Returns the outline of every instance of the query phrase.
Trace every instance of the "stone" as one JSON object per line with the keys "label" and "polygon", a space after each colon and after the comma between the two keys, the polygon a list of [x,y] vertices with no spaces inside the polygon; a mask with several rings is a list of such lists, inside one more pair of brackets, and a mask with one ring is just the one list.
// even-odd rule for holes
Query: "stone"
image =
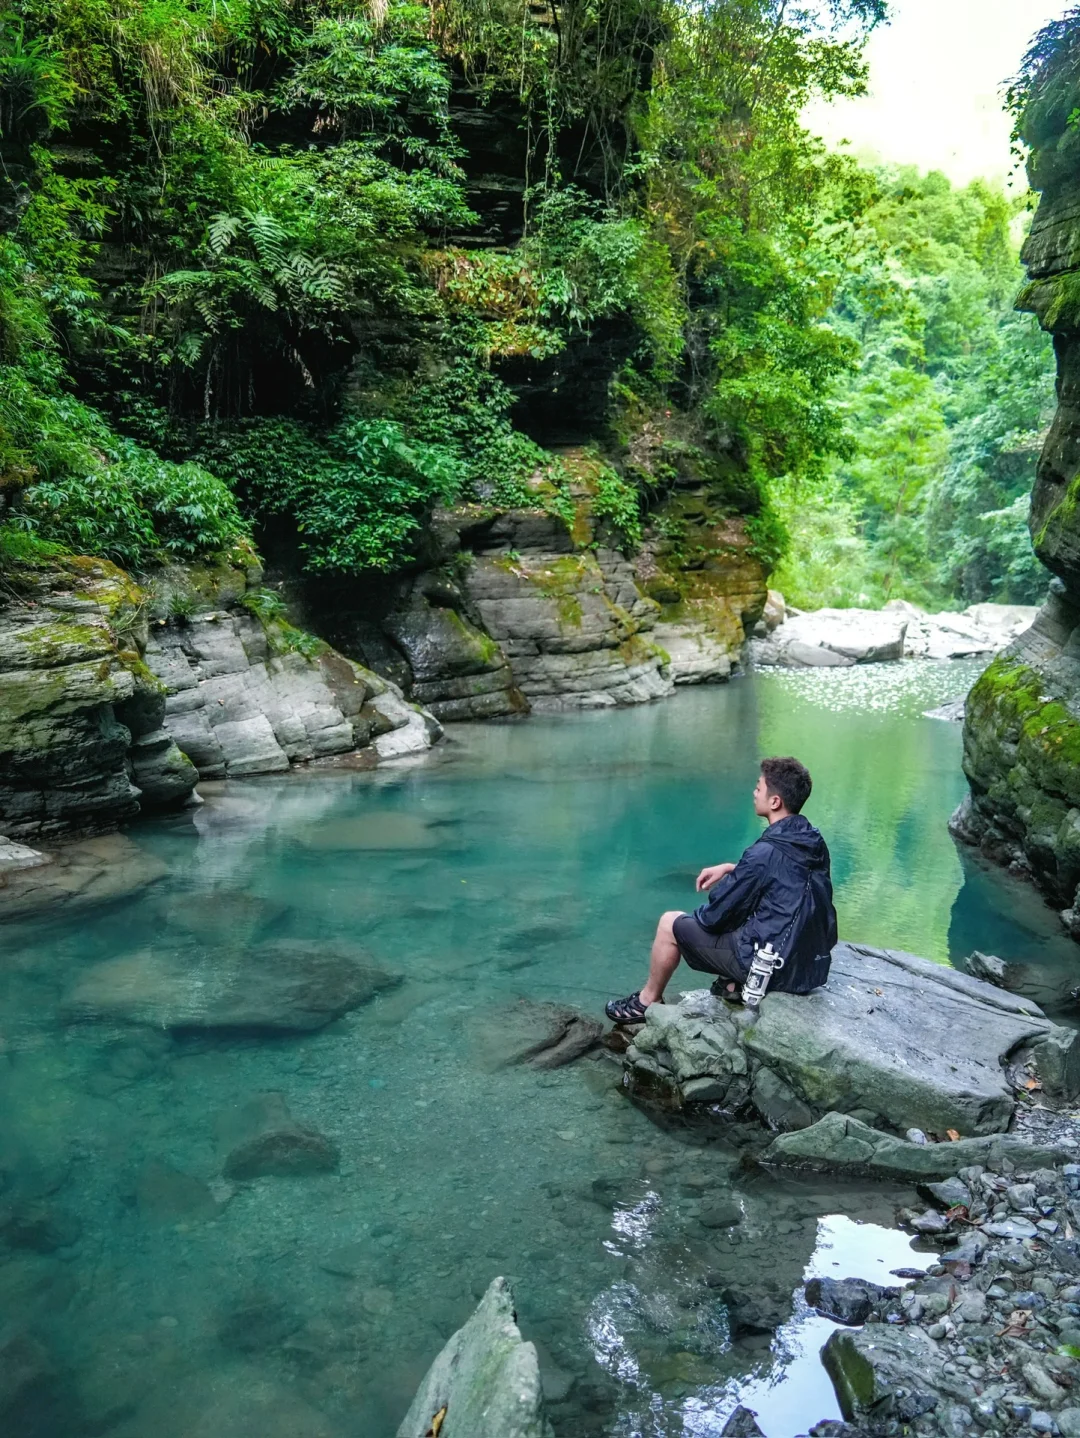
{"label": "stone", "polygon": [[141,1215],[153,1221],[172,1223],[183,1220],[211,1217],[220,1211],[220,1207],[206,1183],[167,1164],[152,1159],[140,1172],[136,1186],[136,1197]]}
{"label": "stone", "polygon": [[952,1176],[971,1163],[997,1163],[1009,1157],[1018,1165],[1027,1166],[1060,1162],[1061,1152],[1053,1147],[1040,1147],[1008,1133],[944,1143],[919,1145],[885,1134],[847,1115],[835,1113],[826,1115],[807,1130],[777,1136],[761,1156],[763,1164],[837,1173],[899,1179],[937,1180]]}
{"label": "stone", "polygon": [[721,1431],[721,1438],[766,1438],[758,1424],[756,1412],[739,1404],[733,1411],[726,1421]]}
{"label": "stone", "polygon": [[110,903],[144,891],[167,875],[168,867],[164,861],[143,849],[126,835],[109,834],[67,843],[45,853],[47,863],[0,873],[0,918],[13,919],[40,913],[72,913]]}
{"label": "stone", "polygon": [[524,1063],[539,1069],[555,1069],[569,1064],[598,1046],[604,1027],[598,1020],[566,1006],[519,1000],[514,1006],[479,1014],[470,1026],[473,1042],[484,1066],[492,1070]]}
{"label": "stone", "polygon": [[704,1227],[712,1229],[723,1229],[732,1227],[742,1222],[743,1214],[740,1204],[733,1199],[718,1197],[705,1200],[702,1204],[699,1216],[699,1220]]}
{"label": "stone", "polygon": [[988,1315],[988,1301],[985,1293],[975,1288],[968,1288],[961,1296],[951,1310],[954,1321],[960,1321],[970,1324],[981,1324],[987,1321]]}
{"label": "stone", "polygon": [[0,873],[5,874],[14,871],[38,867],[51,861],[47,856],[25,845],[20,844],[0,835]]}
{"label": "stone", "polygon": [[299,1177],[336,1171],[341,1157],[335,1144],[317,1131],[294,1120],[282,1095],[270,1092],[252,1100],[221,1118],[218,1127],[219,1146],[225,1151],[222,1173],[227,1180],[240,1181],[269,1176]]}
{"label": "stone", "polygon": [[972,1201],[971,1191],[960,1178],[956,1177],[922,1185],[919,1190],[943,1208],[947,1210],[957,1207],[969,1207]]}
{"label": "stone", "polygon": [[148,1025],[163,1029],[232,1030],[255,1032],[302,1032],[318,1029],[401,983],[401,979],[367,963],[364,951],[312,941],[282,940],[213,953],[200,948],[163,950],[147,949],[88,967],[64,996],[61,1009],[68,1023],[101,1021]]}
{"label": "stone", "polygon": [[996,956],[973,951],[966,961],[967,971],[975,977],[1015,994],[1028,998],[1042,1007],[1057,1008],[1072,1004],[1080,990],[1076,974],[1068,967],[1044,958],[1038,962],[1006,961]]}
{"label": "stone", "polygon": [[753,653],[756,664],[797,667],[897,661],[903,658],[908,619],[892,612],[854,609],[822,609],[790,617],[774,628],[767,641],[754,641]]}
{"label": "stone", "polygon": [[196,614],[184,623],[156,627],[146,649],[146,662],[166,691],[163,727],[205,778],[283,772],[296,763],[340,756],[371,746],[375,758],[387,759],[422,753],[441,737],[441,727],[432,714],[405,700],[398,688],[324,645],[312,656],[281,648],[281,636],[247,613],[213,610]]}
{"label": "stone", "polygon": [[884,1289],[871,1282],[852,1278],[838,1279],[814,1277],[807,1282],[805,1289],[806,1302],[823,1316],[843,1325],[856,1326],[865,1323],[875,1303],[884,1296]]}
{"label": "stone", "polygon": [[847,1421],[856,1423],[872,1414],[875,1420],[895,1419],[906,1423],[937,1408],[939,1401],[938,1385],[942,1382],[942,1360],[936,1343],[919,1327],[896,1329],[879,1323],[859,1330],[837,1329],[822,1348],[822,1362],[832,1382],[841,1411]]}
{"label": "stone", "polygon": [[535,1346],[523,1341],[517,1326],[509,1287],[504,1278],[495,1278],[469,1321],[453,1335],[431,1366],[397,1432],[397,1438],[426,1438],[441,1413],[440,1438],[551,1438],[551,1429],[544,1416],[540,1372]]}
{"label": "stone", "polygon": [[0,1334],[0,1427],[7,1434],[45,1434],[64,1431],[64,1394],[60,1391],[57,1368],[48,1351],[38,1339],[17,1328],[6,1326]]}
{"label": "stone", "polygon": [[462,584],[487,633],[508,657],[516,684],[534,709],[548,711],[633,704],[663,697],[673,691],[663,652],[646,637],[656,619],[657,607],[636,589],[630,563],[614,550],[575,551],[561,522],[546,519],[540,526],[549,547],[509,545],[497,523],[486,535],[473,534],[474,556]]}
{"label": "stone", "polygon": [[[772,1070],[762,1066],[754,1077],[751,1089],[751,1099],[759,1115],[770,1129],[782,1132],[796,1131],[810,1126],[814,1120],[814,1114],[808,1105]],[[689,1084],[685,1084],[683,1088],[688,1097]]]}
{"label": "stone", "polygon": [[474,614],[460,583],[448,578],[425,573],[413,580],[409,590],[382,621],[382,628],[405,657],[412,675],[411,697],[425,706],[441,722],[486,719],[527,713],[530,705],[516,685],[509,662],[501,647],[484,631],[478,614]]}
{"label": "stone", "polygon": [[982,1231],[992,1237],[1022,1240],[1036,1237],[1038,1232],[1035,1225],[1027,1220],[1019,1217],[990,1222],[982,1225]]}
{"label": "stone", "polygon": [[1075,1033],[1052,1023],[1037,1006],[957,971],[899,952],[841,942],[834,950],[829,984],[806,996],[770,992],[756,1015],[733,1009],[707,992],[694,990],[673,1004],[652,1006],[625,1059],[628,1086],[645,1094],[651,1091],[677,1106],[686,1102],[691,1082],[709,1079],[708,1099],[733,1111],[750,1098],[767,1122],[795,1129],[827,1112],[868,1112],[901,1132],[911,1127],[942,1136],[949,1130],[972,1136],[1006,1131],[1016,1109],[1016,1090],[1005,1065],[1021,1058],[1041,1079],[1048,1098],[1067,1102],[1080,1085],[1080,1041]]}
{"label": "stone", "polygon": [[1080,1438],[1080,1408],[1071,1407],[1061,1409],[1056,1416],[1057,1427],[1063,1438]]}
{"label": "stone", "polygon": [[1021,1370],[1025,1383],[1032,1394],[1043,1403],[1056,1406],[1062,1402],[1066,1394],[1040,1364],[1030,1360],[1022,1365]]}

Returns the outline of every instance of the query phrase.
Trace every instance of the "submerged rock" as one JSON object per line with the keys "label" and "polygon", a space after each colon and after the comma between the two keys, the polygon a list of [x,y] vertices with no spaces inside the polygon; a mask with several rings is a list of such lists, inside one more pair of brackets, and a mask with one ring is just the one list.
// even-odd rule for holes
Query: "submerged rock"
{"label": "submerged rock", "polygon": [[538,1357],[534,1345],[523,1341],[516,1323],[509,1286],[504,1278],[494,1279],[472,1317],[446,1344],[424,1379],[398,1431],[397,1438],[427,1438],[438,1419],[440,1438],[551,1438],[551,1429],[544,1417]]}
{"label": "submerged rock", "polygon": [[319,1132],[294,1120],[283,1096],[277,1092],[261,1095],[222,1117],[218,1126],[219,1145],[226,1150],[221,1172],[226,1179],[240,1181],[269,1176],[302,1176],[336,1171],[340,1158],[337,1146]]}
{"label": "submerged rock", "polygon": [[75,910],[112,902],[134,895],[164,877],[168,870],[164,861],[149,853],[124,835],[110,834],[67,844],[41,853],[41,864],[25,865],[6,871],[0,870],[0,917],[10,919],[28,916],[68,917]]}
{"label": "submerged rock", "polygon": [[493,1069],[525,1063],[540,1069],[556,1069],[574,1061],[599,1045],[603,1026],[598,1020],[566,1006],[521,1000],[511,1007],[501,1007],[479,1015],[470,1025],[474,1044],[484,1066]]}
{"label": "submerged rock", "polygon": [[1080,1038],[1050,1021],[1037,1006],[956,971],[900,952],[841,943],[834,952],[830,983],[810,995],[768,994],[757,1016],[700,990],[686,995],[677,1004],[653,1005],[626,1056],[626,1081],[631,1090],[654,1095],[675,1106],[694,1101],[718,1103],[730,1111],[753,1107],[777,1127],[792,1127],[830,1112],[867,1114],[901,1132],[912,1126],[942,1137],[949,1129],[966,1136],[999,1133],[1008,1129],[1016,1107],[1016,1086],[1034,1073],[1046,1096],[1059,1103],[1080,1093]]}
{"label": "submerged rock", "polygon": [[94,965],[76,981],[61,1003],[67,1021],[103,1021],[142,1024],[174,1030],[188,1029],[299,1032],[318,1029],[400,983],[402,978],[367,964],[363,952],[311,941],[282,940],[221,954],[198,949],[167,951],[149,949]]}

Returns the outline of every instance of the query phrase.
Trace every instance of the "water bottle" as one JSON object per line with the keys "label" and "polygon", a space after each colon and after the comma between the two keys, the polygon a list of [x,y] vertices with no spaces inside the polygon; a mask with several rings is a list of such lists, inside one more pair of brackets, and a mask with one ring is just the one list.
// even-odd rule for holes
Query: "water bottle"
{"label": "water bottle", "polygon": [[758,1008],[774,973],[783,967],[784,960],[773,948],[770,941],[763,946],[755,945],[755,952],[748,975],[743,985],[741,993],[744,1006],[750,1009]]}

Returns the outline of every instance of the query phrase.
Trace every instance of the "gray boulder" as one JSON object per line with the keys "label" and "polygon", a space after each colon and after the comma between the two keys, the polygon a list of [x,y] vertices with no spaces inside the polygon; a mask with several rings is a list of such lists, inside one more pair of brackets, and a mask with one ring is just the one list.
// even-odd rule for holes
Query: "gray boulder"
{"label": "gray boulder", "polygon": [[825,1344],[820,1357],[832,1382],[842,1414],[850,1423],[871,1417],[909,1422],[938,1408],[943,1388],[948,1386],[942,1369],[943,1361],[936,1343],[919,1327],[896,1329],[879,1323],[856,1331],[836,1330]]}
{"label": "gray boulder", "polygon": [[322,645],[313,656],[283,648],[281,636],[248,613],[212,610],[196,614],[182,624],[158,624],[148,642],[145,661],[166,692],[163,727],[204,778],[233,777],[287,771],[292,764],[342,755],[371,746],[373,758],[390,759],[423,752],[441,737],[441,726],[426,710],[405,700],[397,687]]}
{"label": "gray boulder", "polygon": [[1080,1090],[1080,1042],[1074,1032],[1053,1024],[1036,1005],[959,972],[900,952],[842,943],[834,951],[830,983],[808,996],[769,993],[757,1014],[733,1008],[707,991],[692,991],[675,1004],[652,1006],[626,1055],[628,1087],[656,1095],[676,1108],[693,1101],[719,1103],[731,1111],[751,1104],[775,1128],[795,1128],[830,1112],[868,1114],[901,1132],[914,1127],[939,1136],[951,1129],[967,1136],[1005,1132],[1015,1112],[1015,1068],[1037,1074],[1048,1099],[1069,1102]]}
{"label": "gray boulder", "polygon": [[431,1366],[398,1430],[397,1438],[425,1438],[431,1431],[441,1413],[440,1438],[551,1438],[552,1430],[544,1418],[538,1357],[534,1345],[523,1341],[515,1320],[510,1289],[504,1277],[494,1279],[472,1317],[454,1334]]}
{"label": "gray boulder", "polygon": [[521,1000],[512,1006],[498,1008],[479,1014],[469,1026],[472,1044],[484,1067],[494,1070],[522,1063],[541,1069],[555,1069],[572,1062],[598,1045],[603,1027],[598,1020],[566,1006]]}
{"label": "gray boulder", "polygon": [[838,1279],[816,1277],[809,1280],[805,1287],[806,1302],[820,1314],[838,1323],[849,1326],[858,1326],[865,1322],[876,1302],[884,1296],[885,1290],[872,1282],[853,1278]]}
{"label": "gray boulder", "polygon": [[836,666],[901,660],[904,656],[904,644],[908,621],[904,616],[889,612],[857,609],[822,609],[791,616],[775,627],[768,639],[753,641],[752,652],[755,662],[762,666],[798,667]]}

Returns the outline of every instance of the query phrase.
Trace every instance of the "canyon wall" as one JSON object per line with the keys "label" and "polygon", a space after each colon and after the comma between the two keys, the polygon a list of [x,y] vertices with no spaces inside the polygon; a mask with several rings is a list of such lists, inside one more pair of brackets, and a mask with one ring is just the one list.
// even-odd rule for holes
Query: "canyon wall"
{"label": "canyon wall", "polygon": [[1080,939],[1080,480],[1080,133],[1070,119],[1076,99],[1071,86],[1042,84],[1025,117],[1026,137],[1033,148],[1028,173],[1042,197],[1023,254],[1030,280],[1019,301],[1053,334],[1058,368],[1056,413],[1040,458],[1032,498],[1030,526],[1035,551],[1052,575],[1048,597],[1034,624],[988,667],[969,696],[964,731],[964,767],[971,791],[951,821],[952,833],[1016,872],[1030,874],[1076,938]]}

